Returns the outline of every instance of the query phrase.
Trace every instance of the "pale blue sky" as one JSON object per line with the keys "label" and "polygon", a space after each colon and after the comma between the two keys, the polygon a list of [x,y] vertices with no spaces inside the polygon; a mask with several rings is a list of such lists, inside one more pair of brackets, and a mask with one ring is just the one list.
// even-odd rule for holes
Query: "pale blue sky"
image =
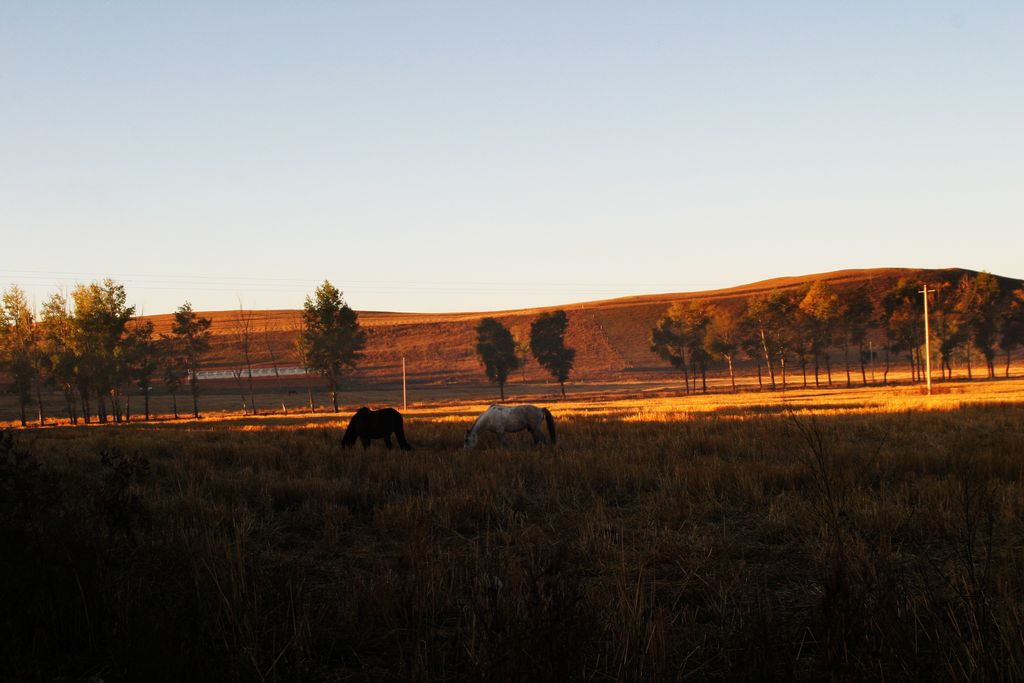
{"label": "pale blue sky", "polygon": [[187,298],[199,309],[296,307],[326,277],[360,310],[486,310],[563,303],[637,293],[704,289],[849,267],[967,267],[1022,278],[1024,269],[1024,3],[910,2],[330,2],[4,2],[0,8],[0,284],[19,283],[40,300],[56,287],[109,275],[126,283],[131,301],[147,313],[169,312]]}

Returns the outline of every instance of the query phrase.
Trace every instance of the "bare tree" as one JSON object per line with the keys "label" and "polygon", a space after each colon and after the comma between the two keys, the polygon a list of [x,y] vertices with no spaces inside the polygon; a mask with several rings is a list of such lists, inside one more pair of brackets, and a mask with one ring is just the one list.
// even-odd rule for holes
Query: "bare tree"
{"label": "bare tree", "polygon": [[[239,308],[236,320],[236,341],[247,376],[250,408],[253,415],[259,414],[255,401],[252,367],[253,363],[253,310],[246,311],[239,297]],[[240,383],[240,371],[238,379]],[[244,400],[243,402],[243,413],[244,411]]]}
{"label": "bare tree", "polygon": [[531,348],[529,340],[523,341],[514,335],[515,343],[515,353],[519,363],[519,367],[521,374],[521,380],[524,384],[526,381],[526,366],[529,360],[531,353]]}
{"label": "bare tree", "polygon": [[264,320],[261,337],[269,361],[270,361],[275,377],[278,390],[282,394],[281,407],[284,414],[287,415],[288,411],[284,398],[284,388],[281,379],[278,355],[277,341],[270,327],[269,320]]}
{"label": "bare tree", "polygon": [[244,369],[239,366],[232,366],[229,370],[233,379],[235,380],[236,388],[239,392],[239,395],[243,417],[249,414],[247,399],[245,393],[243,380],[242,380]]}
{"label": "bare tree", "polygon": [[310,411],[315,413],[316,409],[311,378],[314,372],[311,363],[309,349],[304,336],[305,328],[301,320],[294,325],[295,346],[304,371],[304,377],[308,398],[308,403]]}

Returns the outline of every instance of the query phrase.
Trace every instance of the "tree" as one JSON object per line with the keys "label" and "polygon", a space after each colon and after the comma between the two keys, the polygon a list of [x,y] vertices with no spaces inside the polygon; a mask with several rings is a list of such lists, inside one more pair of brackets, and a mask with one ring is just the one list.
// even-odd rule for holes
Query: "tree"
{"label": "tree", "polygon": [[504,386],[510,373],[519,368],[519,362],[515,348],[515,341],[510,331],[496,319],[492,317],[484,317],[475,329],[477,334],[476,351],[485,368],[486,375],[491,382],[499,385],[501,401],[504,401]]}
{"label": "tree", "polygon": [[56,292],[43,304],[40,327],[41,333],[41,350],[46,364],[48,380],[60,390],[64,397],[69,421],[74,425],[79,421],[74,401],[77,384],[78,358],[74,348],[74,321],[69,310],[67,298]]}
{"label": "tree", "polygon": [[292,329],[294,336],[295,347],[304,371],[304,379],[307,390],[308,401],[310,412],[316,412],[316,408],[310,376],[316,372],[311,363],[310,350],[304,332],[304,327],[301,319]]}
{"label": "tree", "polygon": [[782,378],[782,388],[786,389],[786,359],[791,346],[787,337],[787,329],[797,307],[793,294],[777,290],[773,290],[767,294],[754,295],[748,298],[745,316],[748,320],[747,324],[755,333],[760,345],[770,377],[771,388],[776,389],[776,378],[773,360],[777,358],[780,363]]}
{"label": "tree", "polygon": [[764,387],[762,370],[764,358],[760,334],[756,321],[747,315],[745,310],[737,319],[740,348],[744,355],[755,362],[757,374],[758,389],[762,391]]}
{"label": "tree", "polygon": [[684,309],[681,303],[677,303],[670,306],[665,315],[656,322],[650,333],[651,351],[669,363],[675,368],[683,372],[685,391],[686,395],[690,393],[690,383],[688,371],[688,348],[684,326]]}
{"label": "tree", "polygon": [[779,361],[782,378],[782,389],[787,390],[787,368],[789,354],[794,348],[798,340],[802,342],[801,332],[793,327],[790,322],[798,313],[800,300],[798,291],[776,291],[770,294],[768,302],[770,311],[777,331],[775,335],[776,346],[775,351]]}
{"label": "tree", "polygon": [[[815,380],[816,386],[820,386],[820,368],[821,348],[820,337],[815,331],[816,324],[811,315],[797,305],[793,310],[790,318],[779,328],[779,339],[784,341],[783,346],[795,356],[801,370],[803,389],[808,387],[807,368],[809,359],[813,356],[815,363]],[[806,287],[795,294],[793,298],[795,302],[801,302],[806,294]]]}
{"label": "tree", "polygon": [[198,376],[202,363],[202,356],[210,347],[210,328],[212,324],[211,319],[198,316],[193,310],[190,302],[186,301],[175,311],[171,329],[172,335],[176,343],[176,349],[180,354],[180,358],[183,362],[189,382],[193,403],[193,414],[196,419],[200,418],[198,397],[199,393],[199,380]]}
{"label": "tree", "polygon": [[560,385],[562,396],[565,396],[564,384],[572,370],[577,350],[565,346],[565,334],[568,324],[567,313],[563,310],[556,311],[542,313],[531,323],[530,336],[530,349],[540,365],[545,368]]}
{"label": "tree", "polygon": [[[40,371],[41,356],[37,342],[34,316],[24,291],[16,286],[12,286],[3,293],[0,308],[0,368],[8,374],[11,379],[10,391],[18,396],[21,426],[27,426],[27,406],[32,401],[32,388],[37,386],[37,394],[42,394],[38,389],[41,380]],[[45,421],[41,399],[39,400],[38,411],[40,425]]]}
{"label": "tree", "polygon": [[865,364],[867,354],[864,347],[870,330],[876,326],[876,307],[867,287],[862,285],[847,294],[845,305],[841,308],[841,315],[842,335],[848,387],[852,384],[850,376],[849,349],[851,344],[857,346],[863,385],[867,385],[867,374]]}
{"label": "tree", "polygon": [[124,352],[126,326],[136,312],[134,306],[127,306],[124,286],[108,278],[99,283],[95,282],[85,285],[78,285],[72,290],[75,351],[79,361],[78,383],[83,402],[83,414],[88,414],[88,395],[92,391],[97,399],[97,416],[102,423],[107,419],[106,399],[110,400],[111,413],[116,421],[121,419],[120,388],[128,380],[128,370]]}
{"label": "tree", "polygon": [[[239,308],[236,320],[236,340],[243,364],[247,372],[249,399],[249,404],[253,415],[257,415],[258,411],[255,402],[254,386],[252,369],[253,361],[253,312],[245,310],[239,297]],[[246,411],[243,398],[243,413]],[[241,373],[239,368],[238,379],[240,380]]]}
{"label": "tree", "polygon": [[829,350],[834,342],[836,331],[841,315],[841,310],[839,298],[828,284],[821,279],[812,284],[800,302],[799,309],[806,317],[810,343],[810,348],[815,360],[815,385],[819,386],[819,359],[824,357],[827,371],[828,385],[832,384],[830,356]]}
{"label": "tree", "polygon": [[690,358],[694,389],[696,393],[696,381],[698,370],[701,374],[702,393],[707,393],[707,384],[706,379],[708,363],[710,357],[706,349],[707,330],[711,322],[715,306],[704,300],[697,300],[689,303],[684,312],[683,323]]}
{"label": "tree", "polygon": [[151,320],[136,319],[128,331],[126,341],[127,361],[131,377],[142,394],[144,403],[144,418],[147,422],[150,418],[150,397],[154,376],[160,365],[160,348],[153,336],[154,326]]}
{"label": "tree", "polygon": [[180,350],[181,343],[175,336],[162,336],[158,343],[159,370],[162,381],[167,391],[171,394],[174,419],[180,419],[177,405],[177,393],[187,377],[187,366]]}
{"label": "tree", "polygon": [[282,411],[286,416],[288,413],[287,406],[284,399],[284,388],[282,384],[278,359],[278,354],[277,341],[268,320],[265,320],[262,330],[261,337],[269,360],[273,369],[275,375],[278,391],[282,396],[281,405]]}
{"label": "tree", "polygon": [[658,320],[651,332],[651,351],[657,354],[678,369],[683,371],[686,393],[690,394],[690,376],[693,380],[692,386],[695,393],[698,370],[702,377],[704,393],[706,390],[706,372],[709,356],[705,348],[707,329],[710,323],[714,307],[706,301],[698,300],[685,304],[678,302],[669,307],[665,316]]}
{"label": "tree", "polygon": [[904,351],[908,354],[912,381],[918,381],[920,374],[919,370],[920,362],[918,350],[923,340],[924,333],[923,320],[923,304],[919,290],[920,284],[915,280],[904,277],[882,298],[882,306],[885,314],[887,343],[886,348],[887,357],[884,378],[886,382],[889,369],[888,353],[898,355]]}
{"label": "tree", "polygon": [[515,345],[516,355],[519,362],[519,368],[521,372],[521,377],[524,384],[526,383],[526,367],[529,361],[531,354],[530,342],[521,340],[515,336]]}
{"label": "tree", "polygon": [[958,290],[948,282],[940,282],[930,288],[936,294],[929,302],[930,330],[939,354],[940,366],[940,373],[943,380],[952,379],[952,360],[957,349],[961,348],[965,341],[962,327],[956,311]]}
{"label": "tree", "polygon": [[767,295],[753,295],[747,299],[745,312],[746,324],[751,331],[759,346],[760,355],[764,360],[768,371],[771,389],[776,389],[776,383],[772,349],[775,345],[774,339],[777,332],[775,320]]}
{"label": "tree", "polygon": [[1000,347],[1005,353],[1005,376],[1009,378],[1012,353],[1015,347],[1024,346],[1024,286],[1012,292],[1003,311],[1000,323]]}
{"label": "tree", "polygon": [[697,377],[697,371],[700,371],[700,390],[704,393],[708,393],[708,362],[711,357],[708,351],[708,326],[710,326],[715,309],[714,305],[704,300],[690,301],[683,319],[683,324],[686,331],[686,342],[690,352],[690,362],[693,373],[693,390],[696,391]]}
{"label": "tree", "polygon": [[995,378],[994,365],[998,338],[999,310],[1001,296],[999,284],[995,277],[988,273],[982,272],[973,278],[966,274],[961,281],[958,311],[962,324],[969,340],[982,354],[986,361],[989,377]]}
{"label": "tree", "polygon": [[365,345],[366,334],[359,326],[357,313],[346,304],[340,291],[327,280],[314,292],[314,298],[306,297],[303,313],[303,327],[301,344],[305,347],[308,367],[326,378],[331,393],[334,412],[339,411],[337,395],[344,369],[353,368],[362,356],[361,352]]}
{"label": "tree", "polygon": [[721,359],[727,362],[733,392],[736,392],[736,384],[734,366],[734,361],[742,346],[742,329],[736,317],[723,309],[717,307],[713,310],[706,340],[706,349],[711,357]]}

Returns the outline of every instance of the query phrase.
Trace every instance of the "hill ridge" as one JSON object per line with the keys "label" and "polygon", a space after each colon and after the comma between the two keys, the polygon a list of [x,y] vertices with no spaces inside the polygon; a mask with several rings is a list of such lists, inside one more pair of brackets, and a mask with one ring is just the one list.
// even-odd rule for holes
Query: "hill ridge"
{"label": "hill ridge", "polygon": [[[869,269],[847,269],[797,276],[784,276],[713,290],[638,295],[549,306],[491,311],[436,313],[413,313],[394,311],[358,311],[360,322],[367,332],[365,355],[351,378],[358,382],[399,382],[403,357],[412,380],[430,383],[456,383],[485,381],[474,351],[476,321],[488,316],[500,319],[521,342],[528,340],[530,322],[539,312],[564,309],[569,317],[567,344],[577,349],[575,379],[602,380],[675,375],[649,348],[649,331],[672,302],[703,299],[737,311],[748,296],[778,289],[788,289],[824,279],[839,292],[865,284],[877,291],[889,288],[901,278],[917,276],[933,282],[958,280],[962,275],[978,272],[966,269],[873,268]],[[255,367],[270,367],[267,343],[274,347],[278,365],[299,365],[293,342],[300,323],[300,309],[246,310],[251,315],[257,350],[261,353]],[[213,347],[206,361],[210,369],[239,367],[237,350],[238,310],[201,312],[213,320]],[[530,359],[521,375],[526,379],[544,381],[546,374]],[[157,332],[169,332],[171,313],[144,317],[153,321]],[[997,276],[1000,280],[1012,284],[1016,279]]]}

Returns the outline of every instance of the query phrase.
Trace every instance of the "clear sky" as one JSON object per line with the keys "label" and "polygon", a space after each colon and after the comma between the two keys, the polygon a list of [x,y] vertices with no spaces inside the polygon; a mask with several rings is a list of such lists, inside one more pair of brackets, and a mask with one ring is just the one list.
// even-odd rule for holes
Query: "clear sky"
{"label": "clear sky", "polygon": [[132,303],[147,313],[169,312],[187,299],[200,309],[295,308],[325,277],[338,286],[357,310],[487,310],[563,303],[637,293],[704,289],[849,267],[964,267],[1024,278],[1024,3],[1018,2],[503,2],[107,2],[3,0],[0,11],[0,285],[20,284],[39,302],[55,289],[108,275],[125,283]]}

